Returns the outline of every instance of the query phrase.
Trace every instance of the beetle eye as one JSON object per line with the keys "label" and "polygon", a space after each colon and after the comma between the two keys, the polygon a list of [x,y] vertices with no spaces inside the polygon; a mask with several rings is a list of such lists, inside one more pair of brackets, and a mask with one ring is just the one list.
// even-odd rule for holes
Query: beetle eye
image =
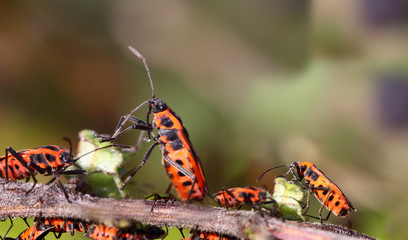
{"label": "beetle eye", "polygon": [[62,152],[59,157],[60,157],[61,162],[66,163],[70,162],[71,160],[71,155],[67,152]]}
{"label": "beetle eye", "polygon": [[158,103],[157,101],[157,105],[160,110],[165,110],[167,107],[166,103],[162,101],[159,101]]}
{"label": "beetle eye", "polygon": [[153,108],[153,110],[155,113],[163,111],[167,109],[168,108],[165,102],[162,100],[158,98],[154,98],[156,99],[153,99],[151,103]]}

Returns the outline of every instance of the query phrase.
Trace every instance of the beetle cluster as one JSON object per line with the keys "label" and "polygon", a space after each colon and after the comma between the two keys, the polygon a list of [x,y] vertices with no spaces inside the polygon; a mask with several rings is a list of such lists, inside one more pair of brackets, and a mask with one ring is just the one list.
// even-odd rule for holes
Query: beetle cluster
{"label": "beetle cluster", "polygon": [[[0,177],[7,181],[33,178],[34,184],[28,193],[34,190],[37,181],[35,174],[44,174],[53,176],[50,182],[56,180],[68,200],[70,199],[60,180],[61,175],[83,174],[75,190],[79,191],[87,176],[87,171],[82,169],[77,161],[89,154],[95,154],[104,149],[114,147],[128,147],[113,143],[122,135],[132,130],[139,130],[142,134],[147,132],[147,137],[153,141],[138,166],[128,172],[128,177],[122,182],[121,177],[116,176],[117,181],[121,183],[120,190],[124,189],[131,179],[146,163],[155,147],[159,147],[161,153],[163,165],[171,182],[171,186],[175,189],[179,198],[184,202],[203,201],[209,194],[203,169],[200,159],[195,151],[180,117],[160,98],[156,98],[150,71],[145,58],[135,48],[129,47],[132,52],[143,61],[152,88],[152,97],[139,105],[128,114],[122,116],[114,132],[111,136],[98,137],[100,141],[79,157],[73,158],[71,141],[69,150],[53,145],[17,151],[10,147],[6,148],[5,156],[0,157]],[[288,167],[289,171],[281,178],[275,178],[275,191],[272,195],[267,191],[256,186],[225,188],[213,195],[219,205],[228,208],[240,207],[247,204],[260,211],[289,219],[302,220],[309,207],[310,192],[323,204],[318,212],[320,221],[327,220],[331,212],[340,217],[344,217],[352,210],[356,210],[337,185],[313,164],[309,162],[295,162],[291,164],[276,167],[266,170],[258,180],[267,172],[278,167]],[[153,239],[165,236],[165,232],[160,228],[152,226],[133,226],[124,228],[110,227],[72,219],[36,219],[34,225],[20,234],[16,239],[42,239],[47,233],[52,232],[58,237],[63,233],[86,232],[86,236],[93,239]],[[218,235],[218,234],[193,230],[187,239],[232,239],[232,237]],[[137,118],[135,114],[143,105],[148,105],[146,119]],[[308,193],[307,203],[303,208],[303,214],[299,203],[303,198],[303,191]],[[325,205],[330,210],[326,218],[322,218],[322,210]],[[290,173],[294,176],[294,180],[288,182],[284,178]],[[293,214],[284,209],[286,206],[294,210]],[[79,169],[66,169],[74,164]],[[285,189],[280,193],[276,192],[278,187]],[[99,170],[104,173],[113,174],[105,170]]]}

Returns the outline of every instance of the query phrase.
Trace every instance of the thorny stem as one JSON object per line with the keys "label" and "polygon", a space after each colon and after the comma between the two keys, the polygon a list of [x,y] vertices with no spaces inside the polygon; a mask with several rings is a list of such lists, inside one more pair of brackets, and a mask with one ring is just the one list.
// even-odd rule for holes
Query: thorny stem
{"label": "thorny stem", "polygon": [[156,202],[152,213],[151,208],[154,202],[153,200],[132,199],[120,200],[108,198],[99,198],[81,194],[74,194],[71,187],[67,187],[67,192],[72,203],[68,203],[60,189],[54,184],[49,185],[37,184],[33,192],[26,196],[25,192],[31,187],[33,183],[10,182],[6,184],[0,184],[0,217],[51,217],[74,218],[109,225],[117,224],[119,219],[130,219],[138,221],[144,224],[148,224],[172,227],[193,228],[237,237],[243,239],[358,239],[374,239],[366,235],[337,225],[286,221],[272,217],[264,216],[255,211],[230,210],[197,204],[187,204],[174,201],[165,202],[161,201]]}

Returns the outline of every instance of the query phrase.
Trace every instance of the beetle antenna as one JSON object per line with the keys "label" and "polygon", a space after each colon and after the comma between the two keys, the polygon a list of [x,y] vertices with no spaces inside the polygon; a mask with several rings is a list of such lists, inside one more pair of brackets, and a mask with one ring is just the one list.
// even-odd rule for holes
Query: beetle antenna
{"label": "beetle antenna", "polygon": [[74,159],[73,158],[73,162],[75,162],[79,160],[81,158],[89,154],[103,149],[112,147],[127,148],[131,148],[131,146],[115,144],[111,144],[106,146],[96,148],[78,157]]}
{"label": "beetle antenna", "polygon": [[62,139],[68,142],[70,147],[70,155],[72,155],[72,149],[73,149],[72,145],[72,141],[67,137],[63,137]]}
{"label": "beetle antenna", "polygon": [[144,65],[148,75],[152,91],[152,98],[155,98],[155,92],[151,75],[151,73],[148,66],[146,59],[141,53],[132,47],[130,46],[128,46],[129,50],[140,59],[143,61]]}
{"label": "beetle antenna", "polygon": [[261,174],[256,181],[257,182],[268,172],[274,169],[284,167],[288,167],[292,168],[292,164],[284,164],[286,165],[282,165],[278,166],[268,169]]}

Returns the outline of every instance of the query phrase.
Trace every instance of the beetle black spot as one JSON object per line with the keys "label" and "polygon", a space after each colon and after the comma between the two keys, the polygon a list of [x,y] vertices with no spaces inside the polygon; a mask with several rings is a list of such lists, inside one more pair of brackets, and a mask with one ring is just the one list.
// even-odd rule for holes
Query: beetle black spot
{"label": "beetle black spot", "polygon": [[324,190],[322,194],[325,195],[327,194],[329,190]]}
{"label": "beetle black spot", "polygon": [[305,173],[306,176],[310,177],[312,175],[313,171],[310,167],[308,170],[307,168],[307,171]]}
{"label": "beetle black spot", "polygon": [[329,197],[328,201],[332,201],[334,197],[333,195],[329,195],[331,196]]}
{"label": "beetle black spot", "polygon": [[241,192],[237,195],[240,197],[244,199],[247,197],[247,196],[246,192]]}
{"label": "beetle black spot", "polygon": [[177,140],[170,142],[170,144],[171,148],[175,151],[182,149],[184,146],[180,139],[177,139]]}
{"label": "beetle black spot", "polygon": [[249,199],[252,199],[256,196],[252,193],[248,193],[247,196]]}
{"label": "beetle black spot", "polygon": [[18,164],[16,164],[15,167],[16,170],[20,170],[18,169],[20,168]]}
{"label": "beetle black spot", "polygon": [[319,178],[319,175],[315,172],[313,172],[311,176],[311,178],[314,182],[315,181]]}
{"label": "beetle black spot", "polygon": [[258,189],[254,188],[256,187],[250,186],[246,188],[256,191]]}
{"label": "beetle black spot", "polygon": [[190,181],[186,181],[181,184],[184,186],[191,186],[192,184],[192,182]]}
{"label": "beetle black spot", "polygon": [[174,174],[168,173],[168,176],[171,180],[174,176],[172,175]]}
{"label": "beetle black spot", "polygon": [[43,163],[45,162],[45,158],[43,154],[31,154],[30,157],[30,161],[33,163]]}
{"label": "beetle black spot", "polygon": [[319,177],[319,175],[315,172],[311,169],[313,168],[308,168],[305,174],[306,176],[310,177],[312,181],[316,181]]}
{"label": "beetle black spot", "polygon": [[56,157],[54,155],[50,154],[47,153],[45,156],[48,161],[51,162],[55,162],[56,161]]}
{"label": "beetle black spot", "polygon": [[182,160],[178,159],[177,158],[176,163],[177,163],[182,166],[184,164]]}
{"label": "beetle black spot", "polygon": [[60,150],[56,147],[54,146],[49,145],[51,146],[46,146],[42,147],[56,152]]}
{"label": "beetle black spot", "polygon": [[173,126],[174,124],[171,120],[171,119],[167,117],[163,117],[159,120],[161,120],[161,124],[166,127],[169,128]]}
{"label": "beetle black spot", "polygon": [[338,216],[342,217],[343,216],[347,215],[350,211],[350,209],[342,208],[339,213]]}
{"label": "beetle black spot", "polygon": [[178,176],[182,177],[186,175],[180,171],[179,171],[177,172]]}
{"label": "beetle black spot", "polygon": [[160,129],[159,131],[159,135],[162,136],[163,136],[167,137],[167,140],[170,141],[174,141],[178,139],[178,130],[176,129]]}
{"label": "beetle black spot", "polygon": [[340,202],[338,201],[336,201],[335,206],[339,206]]}

